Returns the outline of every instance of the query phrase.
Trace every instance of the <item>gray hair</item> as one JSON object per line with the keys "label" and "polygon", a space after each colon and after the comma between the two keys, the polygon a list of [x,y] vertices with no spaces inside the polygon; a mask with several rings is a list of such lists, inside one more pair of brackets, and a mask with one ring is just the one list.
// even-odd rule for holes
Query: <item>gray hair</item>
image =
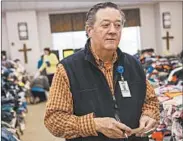
{"label": "gray hair", "polygon": [[[99,3],[95,5],[90,9],[86,15],[85,27],[86,29],[86,26],[93,26],[95,22],[96,18],[97,17],[95,17],[98,10],[100,9],[104,9],[108,7],[113,8],[119,10],[120,13],[122,17],[122,25],[124,25],[125,21],[125,15],[122,10],[119,6],[111,2],[106,2],[102,3]],[[88,35],[87,36],[88,38]]]}

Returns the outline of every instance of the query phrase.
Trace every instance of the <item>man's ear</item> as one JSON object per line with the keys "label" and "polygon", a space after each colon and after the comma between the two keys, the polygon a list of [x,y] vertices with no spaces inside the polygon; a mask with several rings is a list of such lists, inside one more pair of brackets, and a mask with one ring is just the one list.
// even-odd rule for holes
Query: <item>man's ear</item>
{"label": "man's ear", "polygon": [[93,32],[93,28],[92,27],[87,25],[86,27],[85,25],[85,29],[87,33],[89,39],[90,38],[91,38]]}

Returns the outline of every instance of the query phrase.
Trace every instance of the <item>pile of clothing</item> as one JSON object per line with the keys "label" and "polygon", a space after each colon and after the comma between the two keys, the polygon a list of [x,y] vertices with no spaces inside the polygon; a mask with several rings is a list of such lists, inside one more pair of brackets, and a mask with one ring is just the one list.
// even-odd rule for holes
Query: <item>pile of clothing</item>
{"label": "pile of clothing", "polygon": [[162,86],[155,89],[155,91],[159,101],[160,101],[160,105],[161,109],[160,110],[161,114],[160,115],[160,124],[158,128],[156,129],[159,131],[163,131],[168,130],[170,131],[170,135],[176,139],[176,141],[182,140],[183,138],[183,133],[182,135],[183,127],[183,102],[182,104],[183,94],[182,96],[183,86],[181,85],[164,85],[166,86]]}
{"label": "pile of clothing", "polygon": [[20,136],[24,134],[23,133],[25,129],[25,117],[28,111],[27,106],[26,96],[28,91],[29,84],[29,80],[26,76],[26,74],[25,70],[19,67],[16,61],[13,61],[3,60],[1,71],[1,121],[2,119],[1,125],[2,129],[1,136],[1,140],[4,141],[18,141],[20,140]]}
{"label": "pile of clothing", "polygon": [[169,83],[174,84],[180,83],[179,80],[180,82],[183,78],[183,76],[182,61],[180,55],[174,56],[159,56],[155,54],[153,49],[145,49],[147,50],[143,50],[141,53],[135,55],[136,58],[139,59],[146,73],[147,80],[148,79],[151,83],[152,85],[156,87],[156,85],[159,86],[159,85],[161,86]]}
{"label": "pile of clothing", "polygon": [[183,102],[182,104],[183,96],[183,66],[181,57],[181,53],[175,56],[159,56],[155,54],[153,49],[142,50],[139,54],[134,55],[138,59],[139,59],[146,73],[147,78],[154,88],[159,101],[160,101],[160,123],[158,128],[157,129],[150,137],[155,136],[154,140],[155,139],[157,139],[159,135],[159,133],[164,136],[171,136],[171,138],[176,140],[177,141],[182,141],[183,139]]}

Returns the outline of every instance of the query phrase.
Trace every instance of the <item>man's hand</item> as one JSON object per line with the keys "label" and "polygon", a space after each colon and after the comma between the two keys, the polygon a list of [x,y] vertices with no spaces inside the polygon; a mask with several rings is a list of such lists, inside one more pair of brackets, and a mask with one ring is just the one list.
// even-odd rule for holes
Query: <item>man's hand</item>
{"label": "man's hand", "polygon": [[94,120],[96,127],[96,131],[99,132],[100,132],[106,136],[110,138],[125,138],[124,132],[125,133],[129,136],[131,135],[131,128],[130,128],[124,124],[117,121],[113,118],[109,118],[107,117],[105,118],[94,118]]}
{"label": "man's hand", "polygon": [[150,130],[155,130],[157,126],[157,124],[156,120],[147,116],[143,115],[140,120],[140,127],[139,128],[141,129],[140,132],[139,132],[135,135],[141,137],[145,136],[145,132],[149,131]]}

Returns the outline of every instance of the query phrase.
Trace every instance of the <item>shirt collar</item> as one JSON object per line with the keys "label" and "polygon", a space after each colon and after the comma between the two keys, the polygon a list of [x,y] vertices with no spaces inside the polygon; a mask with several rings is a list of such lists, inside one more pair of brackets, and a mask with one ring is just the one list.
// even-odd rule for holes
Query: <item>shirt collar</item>
{"label": "shirt collar", "polygon": [[108,68],[109,67],[113,65],[117,60],[118,56],[117,57],[117,52],[114,52],[112,60],[112,64],[111,62],[105,62],[97,56],[97,55],[93,48],[90,46],[90,48],[92,55],[93,55],[98,66],[103,66]]}

